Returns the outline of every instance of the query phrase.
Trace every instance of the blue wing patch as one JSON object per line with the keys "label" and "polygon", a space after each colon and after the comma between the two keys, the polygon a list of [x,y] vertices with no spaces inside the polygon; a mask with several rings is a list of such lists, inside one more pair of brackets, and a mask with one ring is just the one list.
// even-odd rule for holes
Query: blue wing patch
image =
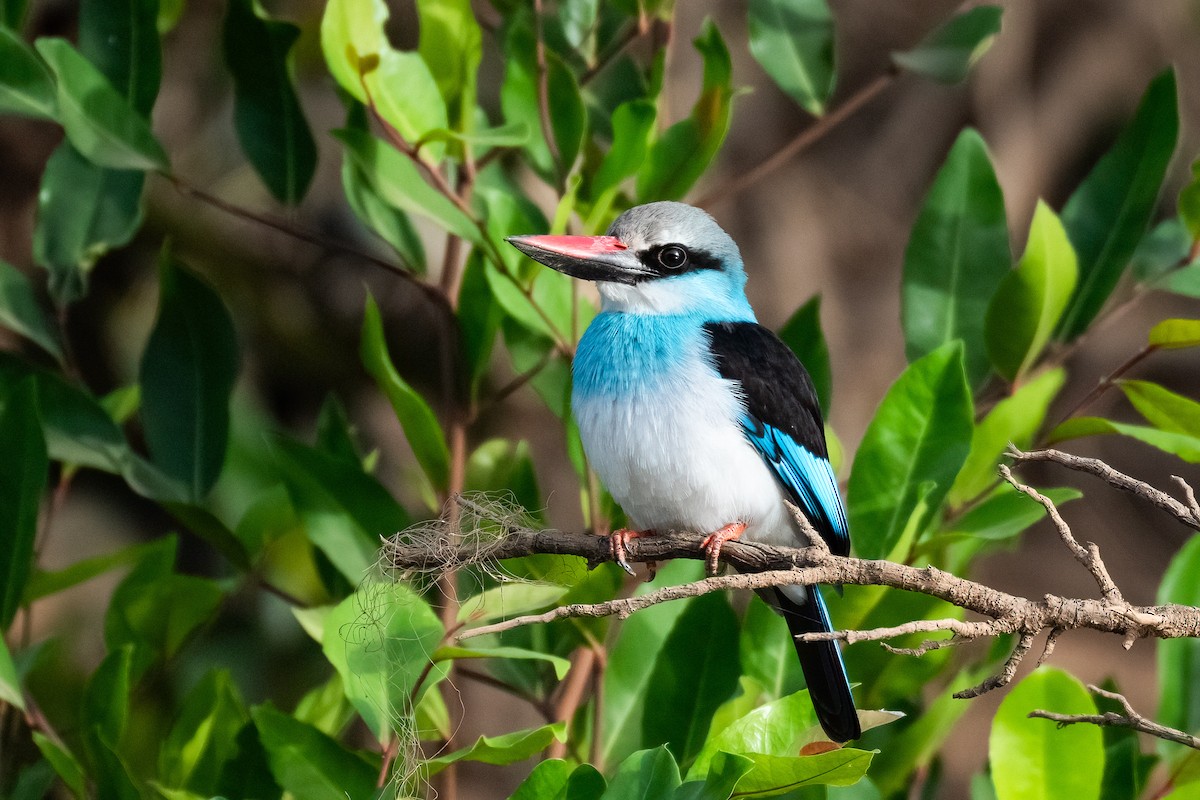
{"label": "blue wing patch", "polygon": [[787,434],[772,426],[764,424],[749,414],[741,419],[741,425],[748,439],[770,466],[818,531],[825,539],[831,551],[838,555],[849,555],[850,543],[846,514],[832,466],[827,459],[814,454]]}

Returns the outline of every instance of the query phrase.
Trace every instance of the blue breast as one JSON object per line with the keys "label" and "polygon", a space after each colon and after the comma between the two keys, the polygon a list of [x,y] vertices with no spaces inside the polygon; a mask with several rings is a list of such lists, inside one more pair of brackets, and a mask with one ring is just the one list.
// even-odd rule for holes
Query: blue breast
{"label": "blue breast", "polygon": [[701,326],[704,320],[694,315],[643,315],[618,312],[602,312],[592,322],[579,342],[574,363],[574,393],[579,397],[634,397],[647,391],[658,389],[675,373],[700,359],[708,361],[706,337]]}

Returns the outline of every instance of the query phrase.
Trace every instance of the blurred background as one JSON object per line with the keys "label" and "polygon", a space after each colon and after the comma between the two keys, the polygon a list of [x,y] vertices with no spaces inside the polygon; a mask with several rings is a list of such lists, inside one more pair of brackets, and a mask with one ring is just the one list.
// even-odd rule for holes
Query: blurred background
{"label": "blurred background", "polygon": [[[901,76],[817,144],[749,187],[731,194],[728,183],[776,152],[813,121],[775,87],[747,52],[744,3],[680,2],[668,75],[669,123],[688,114],[699,83],[700,61],[689,44],[706,16],[713,17],[731,48],[737,86],[732,130],[715,167],[694,194],[739,243],[750,274],[749,294],[763,324],[777,328],[805,300],[819,292],[834,374],[833,426],[846,447],[848,464],[879,400],[905,364],[899,316],[899,287],[905,244],[922,199],[956,134],[967,124],[978,128],[988,144],[1005,195],[1015,254],[1019,255],[1037,198],[1057,209],[1129,118],[1149,80],[1170,63],[1178,70],[1183,120],[1180,143],[1160,205],[1167,215],[1200,144],[1200,6],[1192,0],[1055,0],[1004,3],[1003,32],[964,86],[949,87]],[[419,498],[404,495],[414,463],[391,409],[364,372],[356,355],[366,286],[380,300],[396,365],[418,389],[436,385],[429,324],[412,287],[368,263],[227,214],[152,176],[146,194],[147,223],[132,244],[97,261],[90,294],[70,310],[68,333],[86,382],[99,394],[133,382],[157,303],[156,260],[164,236],[172,240],[178,257],[216,285],[233,312],[244,352],[237,401],[257,423],[236,431],[234,451],[251,452],[265,430],[287,430],[308,438],[327,393],[341,398],[367,447],[381,450],[380,476],[414,509]],[[342,195],[339,150],[327,132],[343,124],[344,111],[322,66],[317,34],[323,4],[310,0],[263,3],[271,14],[302,26],[296,64],[303,104],[321,151],[315,184],[298,210],[278,207],[246,163],[234,137],[231,81],[219,58],[223,2],[188,0],[179,23],[165,39],[164,80],[153,123],[180,176],[227,202],[273,215],[319,238],[384,252],[355,220]],[[1098,484],[1060,472],[1024,469],[1032,484],[1078,485],[1087,495],[1065,511],[1079,538],[1097,541],[1115,579],[1130,602],[1150,603],[1166,563],[1187,535],[1175,522]],[[890,52],[909,48],[961,5],[949,0],[831,0],[838,29],[838,86],[832,108],[888,70]],[[81,474],[49,540],[43,566],[54,568],[178,526],[109,475]],[[0,258],[32,272],[31,243],[39,177],[61,134],[55,125],[5,117],[0,118]],[[281,603],[246,597],[245,623],[214,634],[232,650],[250,701],[278,659],[292,659],[296,694],[324,667]],[[560,429],[533,393],[524,389],[490,411],[480,432],[528,439],[552,523],[566,528],[582,523]],[[1166,316],[1199,316],[1196,301],[1150,293],[1095,331],[1067,362],[1073,382],[1063,393],[1055,420],[1143,344],[1150,325]],[[989,558],[977,578],[1021,595],[1093,596],[1096,586],[1044,524],[1026,533],[1018,550]],[[1076,632],[1062,639],[1052,659],[1088,683],[1113,675],[1138,710],[1152,715],[1156,698],[1153,646],[1141,641],[1126,653],[1115,638]],[[106,576],[39,606],[35,630],[58,630],[63,674],[94,665],[103,653],[101,614],[116,577]],[[1173,473],[1200,483],[1196,468],[1126,440],[1089,439],[1071,447],[1162,487]],[[947,763],[949,786],[960,786],[986,760],[986,733],[999,693],[972,702]],[[1155,355],[1135,373],[1192,396],[1200,389],[1193,350]],[[33,0],[27,35],[72,35],[78,11],[74,2]],[[396,0],[389,30],[397,47],[414,47],[417,32],[410,2]],[[213,571],[211,551],[184,538],[182,570]],[[485,57],[480,95],[496,106],[499,54],[492,48]],[[1119,420],[1132,415],[1113,392],[1090,409]],[[500,385],[513,376],[506,355],[496,353],[491,379]],[[222,657],[210,651],[187,656],[197,675]],[[490,730],[488,719],[466,719],[464,739]],[[489,782],[474,797],[502,796],[489,766]],[[273,685],[270,693],[286,706],[289,687]],[[475,9],[485,23],[497,14],[481,1]]]}

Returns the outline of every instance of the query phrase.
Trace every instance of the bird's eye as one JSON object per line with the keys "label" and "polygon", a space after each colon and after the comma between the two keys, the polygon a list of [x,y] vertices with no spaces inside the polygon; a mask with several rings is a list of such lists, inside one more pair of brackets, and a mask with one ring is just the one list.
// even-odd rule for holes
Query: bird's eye
{"label": "bird's eye", "polygon": [[668,269],[677,270],[681,268],[687,263],[688,257],[686,250],[678,246],[673,245],[662,248],[658,253],[658,262]]}

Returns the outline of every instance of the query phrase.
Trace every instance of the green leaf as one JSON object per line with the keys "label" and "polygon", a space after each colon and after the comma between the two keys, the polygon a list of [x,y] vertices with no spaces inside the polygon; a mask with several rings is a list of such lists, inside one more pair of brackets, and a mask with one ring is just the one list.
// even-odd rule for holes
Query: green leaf
{"label": "green leaf", "polygon": [[15,114],[28,117],[53,120],[57,118],[56,86],[52,75],[33,49],[29,47],[16,31],[0,25],[0,114]]}
{"label": "green leaf", "polygon": [[278,711],[268,703],[254,708],[250,712],[267,756],[271,771],[279,785],[298,800],[344,800],[348,798],[371,798],[375,796],[376,770],[370,763],[344,748],[335,740],[312,727]]}
{"label": "green leaf", "polygon": [[1146,230],[1155,208],[1165,172],[1174,151],[1179,122],[1174,71],[1168,70],[1155,78],[1148,88],[1133,119],[1121,134],[1114,146],[1097,164],[1068,201],[1062,213],[1063,221],[1079,259],[1080,281],[1071,303],[1056,331],[1058,339],[1069,340],[1081,335],[1096,316],[1119,280]]}
{"label": "green leaf", "polygon": [[429,776],[435,775],[451,764],[461,761],[472,761],[495,765],[504,765],[527,759],[546,749],[554,741],[566,741],[566,723],[561,722],[493,737],[481,736],[469,747],[426,761],[424,766]]}
{"label": "green leaf", "polygon": [[561,759],[546,759],[536,765],[525,780],[519,785],[514,793],[510,795],[509,800],[548,800],[557,797],[565,788],[573,768],[571,764]]}
{"label": "green leaf", "polygon": [[[783,756],[796,754],[805,744],[827,738],[821,730],[809,693],[806,688],[753,709],[719,731],[713,731],[688,772],[687,777],[693,779],[703,776],[710,768],[711,763],[720,752],[745,753],[758,753]],[[785,637],[785,641],[791,648],[791,642]],[[794,646],[791,652],[795,660]]]}
{"label": "green leaf", "polygon": [[654,698],[655,712],[642,718],[642,740],[643,744],[663,742],[679,762],[685,763],[701,750],[716,708],[734,692],[741,670],[737,659],[731,656],[737,653],[737,621],[726,597],[717,592],[692,599],[671,629],[660,653],[653,663],[647,696]]}
{"label": "green leaf", "polygon": [[1178,198],[1178,205],[1179,217],[1192,242],[1200,239],[1200,158],[1191,163],[1191,179],[1180,191]]}
{"label": "green leaf", "polygon": [[796,692],[804,684],[793,642],[784,619],[757,596],[752,596],[747,607],[740,634],[739,656],[745,675],[757,681],[773,700]]}
{"label": "green leaf", "polygon": [[233,77],[235,98],[234,119],[239,141],[250,162],[276,198],[285,203],[298,204],[311,182],[316,166],[316,145],[298,100],[290,75],[288,55],[301,30],[290,23],[271,20],[250,0],[229,0],[223,27],[223,42],[225,61]]}
{"label": "green leaf", "polygon": [[570,660],[551,654],[512,646],[484,647],[440,646],[429,657],[435,662],[458,659],[487,659],[496,658],[546,661],[553,666],[556,678],[562,681],[570,668]]}
{"label": "green leaf", "polygon": [[145,555],[157,546],[155,542],[146,542],[128,546],[119,550],[79,561],[59,570],[46,572],[38,571],[31,576],[26,586],[24,601],[28,603],[60,592],[88,581],[111,570],[140,562]]}
{"label": "green leaf", "polygon": [[[637,749],[641,740],[644,714],[651,709],[650,691],[652,670],[646,665],[658,663],[669,633],[684,611],[684,603],[667,603],[653,606],[625,619],[608,654],[608,664],[604,674],[604,702],[602,708],[602,740],[600,763],[614,765]],[[703,577],[703,567],[699,563],[679,560],[666,563],[656,577],[656,588],[690,583]],[[650,592],[648,583],[638,585],[635,596]]]}
{"label": "green leaf", "polygon": [[83,770],[77,758],[63,746],[50,739],[39,731],[32,731],[32,737],[34,742],[43,756],[52,766],[59,777],[78,799],[85,796],[85,778]]}
{"label": "green leaf", "polygon": [[1151,382],[1132,380],[1124,380],[1118,384],[1134,407],[1153,425],[1161,430],[1200,438],[1200,403],[1170,391],[1159,385]]}
{"label": "green leaf", "polygon": [[322,641],[324,654],[341,676],[347,696],[374,735],[382,742],[389,739],[398,715],[408,711],[411,696],[444,632],[440,621],[427,602],[403,585],[367,583],[333,609],[325,620]]}
{"label": "green leaf", "polygon": [[834,27],[832,14],[825,0],[751,0],[748,9],[749,48],[753,56],[780,88],[801,106],[815,116],[824,114],[827,102],[833,91],[836,77],[834,65]]}
{"label": "green leaf", "polygon": [[48,456],[40,418],[37,388],[33,380],[26,378],[8,391],[0,411],[0,442],[4,442],[5,457],[0,460],[0,588],[0,631],[7,630],[21,605],[26,583],[32,570],[41,498],[46,486],[48,466]]}
{"label": "green leaf", "polygon": [[222,770],[237,756],[236,736],[250,719],[235,684],[227,672],[215,670],[206,674],[188,694],[159,753],[158,779],[166,786],[185,789],[207,797],[218,791]]}
{"label": "green leaf", "polygon": [[655,800],[670,798],[673,791],[682,784],[678,766],[667,745],[656,748],[635,752],[621,762],[602,796],[603,800],[630,800],[635,797],[644,800]]}
{"label": "green leaf", "polygon": [[975,130],[967,128],[958,136],[931,188],[913,228],[905,253],[902,293],[902,315],[907,357],[911,362],[958,338],[963,341],[967,375],[971,386],[977,386],[990,371],[984,337],[986,312],[995,290],[1010,269],[1011,259],[1003,195],[983,140]]}
{"label": "green leaf", "polygon": [[0,259],[0,324],[24,336],[37,344],[61,363],[63,356],[57,333],[38,302],[29,279],[19,269]]}
{"label": "green leaf", "polygon": [[821,295],[815,295],[792,315],[779,331],[779,335],[805,367],[813,381],[820,407],[827,416],[830,412],[832,392],[832,371],[829,354],[820,323]]}
{"label": "green leaf", "polygon": [[616,108],[612,116],[613,142],[592,179],[590,187],[590,196],[597,201],[602,196],[615,190],[623,180],[637,172],[644,162],[652,140],[658,110],[652,101],[640,98],[623,103]]}
{"label": "green leaf", "polygon": [[169,170],[167,155],[153,134],[148,123],[122,94],[85,58],[65,40],[56,38],[41,38],[34,45],[56,75],[59,118],[72,144],[86,157],[97,165],[117,169],[156,170],[165,172]]}
{"label": "green leaf", "polygon": [[475,105],[477,72],[482,56],[482,31],[476,19],[469,0],[420,0],[417,4],[419,28],[419,53],[429,68],[447,106],[457,112],[451,114],[451,121],[465,129],[471,123]]}
{"label": "green leaf", "polygon": [[111,651],[127,645],[142,646],[164,658],[174,656],[193,632],[210,620],[224,597],[224,592],[216,582],[208,579],[175,573],[174,568],[177,540],[173,536],[155,541],[155,547],[148,548],[142,560],[115,589],[105,616],[104,631],[105,641]]}
{"label": "green leaf", "polygon": [[[1200,727],[1200,640],[1191,638],[1162,639],[1157,642],[1157,661],[1159,688],[1159,707],[1155,718],[1160,724],[1183,730],[1195,730]],[[1157,602],[1200,606],[1200,536],[1193,535],[1172,559],[1164,575],[1157,594]]]}
{"label": "green leaf", "polygon": [[1176,217],[1162,221],[1143,237],[1131,258],[1131,271],[1135,279],[1140,282],[1157,284],[1164,275],[1179,269],[1181,265],[1188,263],[1193,240],[1180,218]]}
{"label": "green leaf", "polygon": [[735,788],[744,776],[753,769],[754,763],[749,757],[721,752],[712,758],[704,781],[689,781],[678,787],[672,796],[672,800],[729,800],[733,795]]}
{"label": "green leaf", "polygon": [[971,69],[988,50],[1001,28],[1002,7],[986,5],[973,8],[956,15],[932,32],[915,49],[891,54],[893,61],[902,68],[941,83],[950,84],[961,82],[967,77]]}
{"label": "green leaf", "polygon": [[1100,728],[1092,725],[1057,726],[1049,720],[1027,718],[1030,711],[1040,709],[1067,714],[1096,714],[1096,708],[1091,696],[1077,679],[1060,670],[1043,666],[1020,682],[1001,703],[994,720],[989,741],[989,757],[993,783],[999,800],[1099,800],[1104,766],[1103,738]]}
{"label": "green leaf", "polygon": [[[382,0],[332,0],[326,5],[321,24],[321,43],[327,66],[341,87],[361,103],[374,106],[381,118],[410,144],[417,143],[429,130],[447,128],[446,105],[425,61],[416,53],[400,52],[391,47],[384,30],[389,14],[387,6]],[[441,149],[432,147],[425,151],[426,157],[436,163]]]}
{"label": "green leaf", "polygon": [[843,748],[808,756],[779,756],[751,753],[745,754],[753,763],[752,770],[737,784],[737,797],[762,798],[784,795],[803,787],[823,785],[834,786],[848,786],[857,782],[865,775],[873,756],[873,752],[850,748]]}
{"label": "green leaf", "polygon": [[[1045,508],[1006,483],[1000,486],[984,500],[960,518],[944,527],[946,531],[996,541],[1001,541],[1017,535],[1044,517]],[[1082,492],[1072,488],[1053,488],[1038,490],[1058,506],[1083,496]]]}
{"label": "green leaf", "polygon": [[83,699],[82,716],[85,730],[100,741],[112,744],[119,742],[125,731],[129,713],[129,695],[133,679],[133,648],[129,645],[110,650],[88,680]]}
{"label": "green leaf", "polygon": [[1149,333],[1148,342],[1149,346],[1166,349],[1179,349],[1200,346],[1200,320],[1190,319],[1166,319],[1156,324]]}
{"label": "green leaf", "polygon": [[213,288],[164,254],[160,269],[160,300],[158,316],[142,357],[139,378],[141,389],[143,426],[152,462],[186,487],[188,500],[199,503],[206,495],[222,471],[229,438],[229,401],[239,366],[237,339],[229,312]]}
{"label": "green leaf", "polygon": [[987,310],[985,327],[988,356],[999,374],[1011,382],[1018,383],[1036,363],[1069,301],[1078,277],[1076,257],[1064,228],[1052,210],[1039,199],[1034,215],[1025,252],[1015,270],[1009,272],[999,284]]}
{"label": "green leaf", "polygon": [[974,428],[972,402],[963,371],[961,344],[949,343],[912,363],[891,387],[869,425],[857,453],[850,476],[847,494],[850,529],[855,532],[855,549],[862,558],[883,558],[889,554],[900,540],[910,517],[923,500],[927,508],[926,517],[939,507],[969,453]]}
{"label": "green leaf", "polygon": [[534,612],[556,605],[568,591],[568,587],[552,584],[505,582],[461,602],[457,618],[459,622],[480,623]]}
{"label": "green leaf", "polygon": [[26,709],[24,698],[20,683],[12,657],[4,638],[0,636],[0,702],[10,705],[22,711]]}
{"label": "green leaf", "polygon": [[704,74],[702,91],[692,110],[690,117],[672,125],[653,145],[647,162],[638,173],[637,188],[638,202],[681,199],[709,166],[722,145],[730,124],[732,94],[732,70],[729,52],[718,30],[711,20],[706,21],[699,36],[692,42],[704,60]]}
{"label": "green leaf", "polygon": [[1010,443],[1020,448],[1028,447],[1041,426],[1051,404],[1063,387],[1066,375],[1062,368],[1056,368],[1045,372],[1021,386],[1010,396],[998,402],[981,422],[975,426],[969,454],[958,474],[947,498],[951,506],[960,506],[976,497],[998,480],[997,470],[1000,459]]}
{"label": "green leaf", "polygon": [[1167,431],[1156,428],[1118,422],[1096,417],[1079,417],[1068,419],[1059,425],[1049,434],[1047,444],[1055,444],[1062,441],[1096,435],[1119,434],[1132,438],[1177,456],[1190,463],[1200,463],[1200,437],[1172,431]]}
{"label": "green leaf", "polygon": [[37,263],[49,271],[49,293],[57,306],[63,307],[85,296],[91,270],[98,258],[111,249],[128,244],[142,223],[142,192],[146,174],[135,170],[110,170],[92,163],[68,141],[64,141],[52,154],[42,175],[38,198],[38,208],[33,240],[33,254]]}
{"label": "green leaf", "polygon": [[408,213],[423,216],[449,232],[479,246],[487,246],[473,220],[423,179],[411,159],[364,131],[351,129],[332,132],[345,146],[347,155],[360,170],[375,193],[386,202]]}
{"label": "green leaf", "polygon": [[434,488],[440,491],[445,491],[449,477],[449,453],[445,438],[436,416],[426,402],[397,372],[389,355],[380,312],[373,298],[369,294],[365,309],[361,348],[361,358],[366,369],[390,401],[414,454]]}
{"label": "green leaf", "polygon": [[78,50],[130,103],[139,114],[148,119],[158,93],[161,80],[162,50],[157,22],[160,3],[155,0],[91,0],[80,6]]}

